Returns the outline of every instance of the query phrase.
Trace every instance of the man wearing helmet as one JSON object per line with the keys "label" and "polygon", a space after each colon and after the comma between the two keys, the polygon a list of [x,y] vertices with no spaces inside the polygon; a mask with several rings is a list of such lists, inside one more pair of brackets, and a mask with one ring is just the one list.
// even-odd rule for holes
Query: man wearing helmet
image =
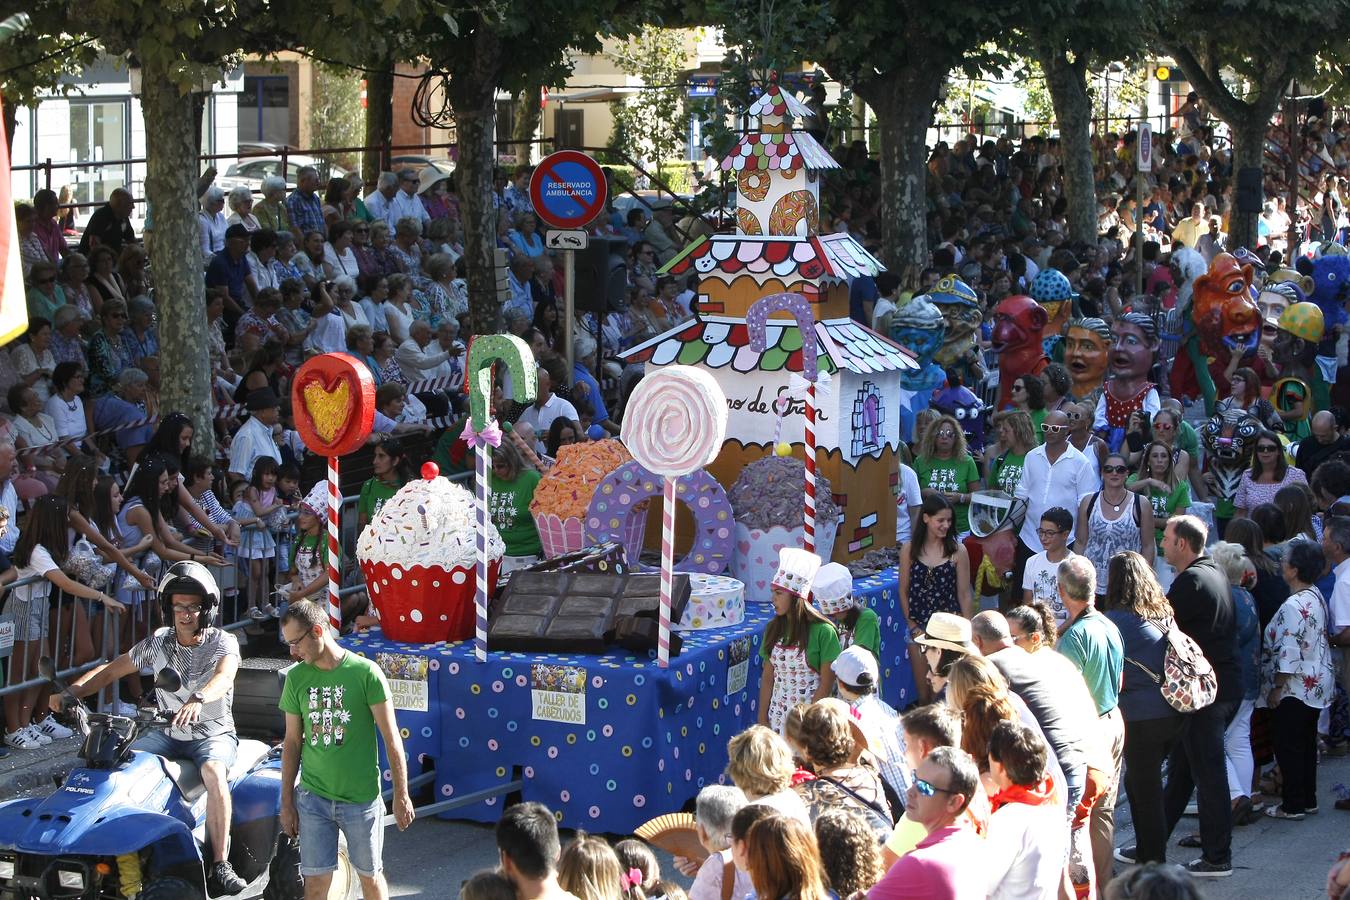
{"label": "man wearing helmet", "polygon": [[[166,757],[190,759],[197,765],[207,794],[207,832],[213,855],[209,869],[211,895],[238,894],[247,886],[228,862],[228,841],[232,802],[226,777],[239,745],[231,712],[234,682],[240,659],[238,640],[231,634],[211,625],[220,601],[219,589],[208,569],[197,562],[181,561],[168,568],[157,589],[164,617],[173,624],[159,629],[110,662],[89,672],[70,687],[76,697],[89,696],[124,677],[148,669],[155,673],[172,666],[183,679],[178,692],[155,691],[158,708],[174,715],[170,728],[146,731],[132,747]],[[52,706],[59,709],[60,695],[52,695]]]}

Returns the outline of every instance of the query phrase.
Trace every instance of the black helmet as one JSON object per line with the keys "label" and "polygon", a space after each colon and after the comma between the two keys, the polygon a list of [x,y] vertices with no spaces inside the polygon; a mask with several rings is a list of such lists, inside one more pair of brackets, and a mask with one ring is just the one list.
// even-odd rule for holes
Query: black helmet
{"label": "black helmet", "polygon": [[201,610],[198,617],[197,632],[201,631],[210,625],[220,604],[220,593],[215,579],[204,565],[193,561],[179,561],[166,570],[158,585],[158,594],[162,612],[166,622],[172,624],[174,621],[170,598],[177,595],[194,595],[201,598]]}

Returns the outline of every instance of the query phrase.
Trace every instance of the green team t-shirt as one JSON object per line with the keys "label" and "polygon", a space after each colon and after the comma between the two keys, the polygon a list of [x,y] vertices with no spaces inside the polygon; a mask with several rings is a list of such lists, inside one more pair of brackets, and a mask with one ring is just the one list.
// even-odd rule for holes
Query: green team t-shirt
{"label": "green team t-shirt", "polygon": [[[1183,479],[1168,493],[1151,488],[1148,495],[1154,514],[1156,540],[1159,551],[1161,550],[1161,541],[1168,518],[1181,508],[1188,508],[1191,504],[1191,498],[1189,482]],[[1127,480],[1127,485],[1139,480],[1137,475],[1131,475]]]}
{"label": "green team t-shirt", "polygon": [[1008,451],[995,460],[990,476],[990,487],[999,489],[1012,496],[1022,476],[1025,458],[1025,454],[1016,454]]}
{"label": "green team t-shirt", "polygon": [[[974,459],[967,454],[961,460],[918,457],[913,465],[922,487],[943,492],[969,492],[969,483],[980,479],[979,471]],[[958,534],[969,530],[968,513],[969,503],[955,504],[955,527]]]}
{"label": "green team t-shirt", "polygon": [[326,671],[304,662],[293,667],[287,675],[279,707],[285,713],[298,715],[302,719],[301,785],[306,791],[328,799],[348,803],[369,804],[380,795],[380,774],[375,722],[371,707],[388,700],[389,690],[383,672],[375,663],[348,650],[334,670]]}
{"label": "green team t-shirt", "polygon": [[879,661],[880,655],[880,633],[879,618],[876,612],[869,608],[859,610],[859,616],[853,632],[853,644],[864,648],[871,652]]}
{"label": "green team t-shirt", "polygon": [[[832,624],[821,622],[813,622],[809,627],[806,651],[807,664],[817,673],[821,672],[841,654],[841,650],[836,629]],[[767,642],[762,642],[759,654],[762,661],[769,661],[772,648]]]}
{"label": "green team t-shirt", "polygon": [[506,481],[498,477],[494,471],[491,476],[491,490],[488,502],[491,519],[501,535],[506,547],[506,554],[510,556],[529,556],[543,553],[535,522],[529,508],[535,489],[542,477],[538,471],[527,470],[519,473],[513,481]]}
{"label": "green team t-shirt", "polygon": [[358,513],[368,522],[374,519],[384,503],[395,495],[402,485],[389,484],[375,477],[366,480],[361,487],[358,504]]}
{"label": "green team t-shirt", "polygon": [[1029,416],[1032,422],[1033,432],[1035,436],[1037,444],[1044,444],[1044,434],[1041,427],[1048,413],[1047,409],[1042,409],[1030,411]]}
{"label": "green team t-shirt", "polygon": [[1198,459],[1199,443],[1198,435],[1194,427],[1188,422],[1182,419],[1175,441],[1175,445],[1179,449],[1187,452],[1193,462]]}

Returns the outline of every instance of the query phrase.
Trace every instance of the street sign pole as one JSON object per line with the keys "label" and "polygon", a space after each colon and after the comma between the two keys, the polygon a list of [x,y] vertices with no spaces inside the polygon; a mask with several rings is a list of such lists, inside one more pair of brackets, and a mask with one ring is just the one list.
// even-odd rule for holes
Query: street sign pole
{"label": "street sign pole", "polygon": [[1136,143],[1137,167],[1136,176],[1136,211],[1135,215],[1136,237],[1136,259],[1135,298],[1141,297],[1143,293],[1144,208],[1146,200],[1147,175],[1151,173],[1153,152],[1151,126],[1147,120],[1148,82],[1147,76],[1145,82],[1146,88],[1141,104],[1139,129]]}
{"label": "street sign pole", "polygon": [[550,249],[559,249],[563,252],[564,282],[563,340],[565,344],[564,356],[570,373],[574,364],[573,340],[575,312],[575,250],[587,247],[588,236],[583,229],[603,213],[607,197],[607,181],[603,170],[593,158],[576,151],[564,150],[548,155],[536,168],[530,182],[531,199],[537,216],[555,231],[550,231],[546,239]]}
{"label": "street sign pole", "polygon": [[564,319],[563,338],[565,345],[565,356],[568,374],[573,373],[574,361],[574,346],[573,341],[575,301],[575,250],[568,249],[563,251],[564,275]]}

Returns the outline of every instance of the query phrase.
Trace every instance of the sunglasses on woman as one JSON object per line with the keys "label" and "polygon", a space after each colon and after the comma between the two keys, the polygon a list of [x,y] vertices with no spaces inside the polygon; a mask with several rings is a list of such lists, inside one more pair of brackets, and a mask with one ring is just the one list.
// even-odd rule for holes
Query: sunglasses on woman
{"label": "sunglasses on woman", "polygon": [[1103,474],[1118,474],[1122,475],[1128,473],[1128,467],[1123,465],[1103,465],[1102,470]]}
{"label": "sunglasses on woman", "polygon": [[1268,445],[1257,446],[1257,452],[1264,453],[1274,453],[1279,451],[1278,446]]}

